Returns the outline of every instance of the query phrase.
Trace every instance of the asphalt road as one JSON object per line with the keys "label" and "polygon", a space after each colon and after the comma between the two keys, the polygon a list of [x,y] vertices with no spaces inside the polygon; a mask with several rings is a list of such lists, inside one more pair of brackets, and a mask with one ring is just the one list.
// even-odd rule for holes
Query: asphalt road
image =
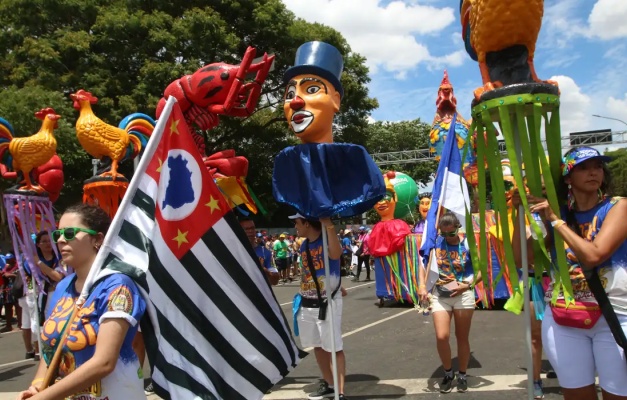
{"label": "asphalt road", "polygon": [[[431,316],[426,317],[411,308],[397,307],[375,307],[374,282],[352,282],[344,278],[343,282],[348,291],[348,296],[344,298],[343,323],[344,346],[347,359],[346,395],[351,399],[434,399],[439,398],[462,399],[527,399],[526,386],[524,323],[523,318],[504,311],[475,311],[471,335],[472,356],[469,370],[469,392],[440,394],[437,385],[443,374],[435,346],[435,338]],[[24,351],[20,333],[0,334],[0,400],[15,399],[15,392],[27,387],[34,373],[35,362],[23,360]],[[264,399],[305,399],[306,393],[316,389],[319,375],[315,357],[311,354],[286,378],[277,384]],[[290,322],[291,300],[298,288],[295,282],[275,287],[275,294]],[[553,400],[562,399],[555,379],[544,379],[546,399]],[[455,355],[454,336],[451,341]]]}

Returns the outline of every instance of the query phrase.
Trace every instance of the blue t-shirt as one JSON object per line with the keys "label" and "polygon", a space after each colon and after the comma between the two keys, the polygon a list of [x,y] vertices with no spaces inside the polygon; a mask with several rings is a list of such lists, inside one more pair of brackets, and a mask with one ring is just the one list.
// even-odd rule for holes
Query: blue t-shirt
{"label": "blue t-shirt", "polygon": [[[62,351],[62,360],[58,370],[61,379],[69,374],[93,357],[100,326],[106,319],[125,319],[130,325],[122,345],[115,370],[100,381],[68,398],[79,399],[87,398],[96,400],[115,399],[144,399],[142,370],[137,357],[132,347],[132,342],[138,327],[138,322],[144,313],[146,305],[136,285],[128,276],[121,274],[114,274],[105,277],[95,283],[88,297],[71,326],[71,331]],[[71,274],[60,281],[52,297],[46,321],[41,331],[41,338],[43,345],[43,353],[47,362],[51,361],[56,344],[73,309],[79,295],[74,288],[76,274]]]}
{"label": "blue t-shirt", "polygon": [[345,236],[342,240],[342,250],[343,254],[345,254],[352,253],[351,248],[352,242],[350,238],[346,237]]}
{"label": "blue t-shirt", "polygon": [[[332,293],[337,289],[340,283],[340,260],[329,259],[330,269],[330,281],[327,286],[324,264],[322,235],[319,238],[309,244],[309,249],[314,267],[315,273],[319,284],[322,297],[326,297],[327,288]],[[301,245],[300,250],[300,255],[302,263],[300,293],[303,297],[318,300],[316,285],[310,272],[309,264],[306,249],[307,244],[309,240],[305,239]]]}
{"label": "blue t-shirt", "polygon": [[272,264],[272,252],[264,246],[260,245],[254,248],[256,254],[258,258],[261,265],[266,269],[271,272],[279,272]]}
{"label": "blue t-shirt", "polygon": [[438,267],[439,277],[435,285],[443,285],[455,281],[461,281],[474,275],[473,265],[471,259],[467,246],[466,239],[462,240],[456,245],[451,245],[441,236],[437,236],[436,243],[435,254]]}
{"label": "blue t-shirt", "polygon": [[[616,313],[627,315],[627,242],[625,240],[611,256],[597,267],[600,280]],[[590,210],[583,212],[575,212],[575,217],[577,222],[580,235],[589,242],[594,241],[612,207],[621,199],[619,197],[605,199]],[[589,302],[597,302],[587,283],[581,265],[571,248],[566,248],[566,256],[569,268],[569,272],[575,300]],[[545,293],[545,300],[550,301],[553,293],[553,282]],[[563,294],[559,293],[558,298],[563,298]],[[566,212],[561,212],[564,220]],[[556,255],[553,247],[552,256]]]}

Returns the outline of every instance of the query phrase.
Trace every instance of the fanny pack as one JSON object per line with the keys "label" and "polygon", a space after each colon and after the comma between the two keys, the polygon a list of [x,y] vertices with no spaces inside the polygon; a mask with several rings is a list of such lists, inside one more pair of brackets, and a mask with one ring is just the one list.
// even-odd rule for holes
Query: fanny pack
{"label": "fanny pack", "polygon": [[595,326],[602,314],[601,308],[597,303],[576,301],[574,304],[567,307],[563,299],[558,299],[556,303],[551,305],[551,307],[553,318],[558,325],[582,329],[590,329]]}

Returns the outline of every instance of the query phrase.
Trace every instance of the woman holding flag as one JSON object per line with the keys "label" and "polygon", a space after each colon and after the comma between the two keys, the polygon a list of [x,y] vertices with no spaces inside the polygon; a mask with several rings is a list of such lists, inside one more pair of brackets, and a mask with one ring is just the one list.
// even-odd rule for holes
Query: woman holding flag
{"label": "woman holding flag", "polygon": [[[137,330],[137,324],[144,312],[146,306],[135,283],[125,274],[113,274],[100,278],[94,283],[84,304],[74,313],[78,298],[110,224],[110,218],[101,208],[81,204],[69,208],[60,219],[59,228],[51,233],[52,240],[57,243],[64,262],[74,268],[75,273],[68,276],[57,284],[41,335],[43,346],[43,357],[31,386],[19,394],[17,399],[97,399],[125,399],[134,400],[145,399],[139,361],[132,347],[132,342]],[[48,368],[58,378],[52,386],[41,387],[47,377]],[[52,366],[53,355],[60,350],[60,363]]]}
{"label": "woman holding flag", "polygon": [[[436,258],[439,276],[432,291],[432,309],[438,352],[444,369],[445,375],[440,385],[440,392],[447,393],[451,391],[455,375],[452,369],[452,358],[449,340],[451,320],[455,319],[455,334],[457,342],[459,369],[457,376],[457,392],[467,392],[466,372],[470,357],[470,350],[469,337],[471,322],[475,307],[474,284],[481,280],[480,274],[474,281],[474,272],[466,240],[459,230],[461,224],[455,214],[450,211],[440,217],[438,224],[439,236],[436,240],[436,246],[432,256]],[[428,301],[428,295],[425,284],[427,276],[426,268],[419,268],[420,280],[419,294],[422,302]]]}

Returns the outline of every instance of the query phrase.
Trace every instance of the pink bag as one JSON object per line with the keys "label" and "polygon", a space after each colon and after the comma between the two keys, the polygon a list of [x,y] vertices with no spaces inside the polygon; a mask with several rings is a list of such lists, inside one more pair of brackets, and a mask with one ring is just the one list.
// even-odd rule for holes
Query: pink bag
{"label": "pink bag", "polygon": [[589,302],[580,302],[578,301],[566,308],[565,300],[559,298],[555,304],[551,304],[551,307],[553,318],[558,325],[582,329],[591,329],[599,320],[602,314],[600,307],[597,303]]}

